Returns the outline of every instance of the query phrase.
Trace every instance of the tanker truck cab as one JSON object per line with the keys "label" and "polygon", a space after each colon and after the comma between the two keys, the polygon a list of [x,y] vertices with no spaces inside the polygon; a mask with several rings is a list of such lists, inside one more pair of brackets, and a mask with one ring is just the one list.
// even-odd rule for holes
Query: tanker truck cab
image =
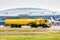
{"label": "tanker truck cab", "polygon": [[48,20],[45,19],[44,26],[46,26],[48,28],[52,26],[52,23]]}
{"label": "tanker truck cab", "polygon": [[48,28],[52,26],[52,23],[47,20],[43,18],[39,19],[37,19],[36,22],[37,27],[40,26],[38,27]]}

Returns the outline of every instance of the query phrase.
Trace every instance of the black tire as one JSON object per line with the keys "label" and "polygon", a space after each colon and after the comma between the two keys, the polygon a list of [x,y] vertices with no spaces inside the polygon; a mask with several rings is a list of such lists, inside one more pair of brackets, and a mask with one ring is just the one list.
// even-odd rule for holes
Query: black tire
{"label": "black tire", "polygon": [[37,28],[37,26],[34,27]]}
{"label": "black tire", "polygon": [[31,24],[31,28],[37,28],[36,24]]}
{"label": "black tire", "polygon": [[14,27],[17,28],[19,26],[16,24],[14,24]]}
{"label": "black tire", "polygon": [[19,25],[19,28],[21,28],[21,25]]}
{"label": "black tire", "polygon": [[21,28],[21,25],[13,24],[11,24],[10,27],[13,28],[19,28],[17,27]]}
{"label": "black tire", "polygon": [[13,28],[14,28],[14,24],[11,24],[10,27]]}
{"label": "black tire", "polygon": [[47,28],[48,26],[44,24],[42,26],[43,28]]}

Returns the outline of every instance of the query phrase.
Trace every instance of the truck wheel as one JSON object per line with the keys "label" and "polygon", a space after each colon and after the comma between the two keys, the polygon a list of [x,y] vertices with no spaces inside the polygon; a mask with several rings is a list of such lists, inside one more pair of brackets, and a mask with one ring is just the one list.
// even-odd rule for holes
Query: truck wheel
{"label": "truck wheel", "polygon": [[14,27],[17,28],[21,28],[21,25],[14,24]]}
{"label": "truck wheel", "polygon": [[45,28],[49,28],[49,26],[45,25]]}
{"label": "truck wheel", "polygon": [[14,28],[14,24],[11,24],[10,27],[13,28]]}
{"label": "truck wheel", "polygon": [[47,25],[43,24],[45,25],[42,25],[43,28],[47,28]]}
{"label": "truck wheel", "polygon": [[16,24],[14,24],[14,27],[17,28],[19,26]]}
{"label": "truck wheel", "polygon": [[37,26],[34,27],[37,28]]}
{"label": "truck wheel", "polygon": [[31,27],[34,28],[35,27],[36,28],[38,27],[34,24],[31,24]]}
{"label": "truck wheel", "polygon": [[21,25],[19,25],[19,28],[21,28]]}

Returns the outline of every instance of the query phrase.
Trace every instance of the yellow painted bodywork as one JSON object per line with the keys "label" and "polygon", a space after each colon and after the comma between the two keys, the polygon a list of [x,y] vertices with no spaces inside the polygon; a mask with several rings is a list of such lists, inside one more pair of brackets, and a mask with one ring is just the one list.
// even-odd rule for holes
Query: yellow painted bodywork
{"label": "yellow painted bodywork", "polygon": [[22,24],[26,25],[30,23],[35,21],[36,20],[24,19],[6,19],[5,22],[5,24],[21,24],[22,26]]}
{"label": "yellow painted bodywork", "polygon": [[25,25],[36,24],[37,25],[44,24],[48,26],[51,26],[51,23],[47,22],[45,22],[45,19],[6,19],[5,22],[5,24],[9,24],[7,25],[14,24],[21,25]]}

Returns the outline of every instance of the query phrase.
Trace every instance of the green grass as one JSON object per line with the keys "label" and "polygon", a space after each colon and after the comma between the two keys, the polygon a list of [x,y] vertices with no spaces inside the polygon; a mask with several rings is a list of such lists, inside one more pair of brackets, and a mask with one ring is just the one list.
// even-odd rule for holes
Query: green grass
{"label": "green grass", "polygon": [[[1,34],[0,35],[0,40],[60,40],[60,30],[49,30],[47,31],[46,29],[34,28],[0,28],[0,34],[2,32],[6,32],[6,35],[5,33]],[[15,34],[14,32],[18,33],[21,32],[45,32],[47,33],[42,33],[38,34],[34,33],[35,34],[31,33],[33,34],[26,33],[28,34]],[[7,34],[10,33],[11,33],[12,31],[12,34]],[[50,31],[50,32],[49,33],[49,31]],[[58,32],[55,32],[56,31]]]}
{"label": "green grass", "polygon": [[0,40],[60,40],[60,34],[58,33],[52,33],[48,34],[44,34],[34,35],[0,35]]}

